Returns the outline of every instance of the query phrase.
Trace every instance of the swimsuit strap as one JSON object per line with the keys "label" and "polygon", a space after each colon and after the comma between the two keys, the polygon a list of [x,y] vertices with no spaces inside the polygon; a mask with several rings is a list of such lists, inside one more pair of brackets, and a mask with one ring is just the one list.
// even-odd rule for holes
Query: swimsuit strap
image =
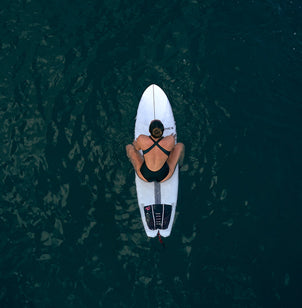
{"label": "swimsuit strap", "polygon": [[154,145],[157,145],[159,149],[163,151],[168,157],[170,153],[170,151],[168,151],[161,146],[158,142],[162,140],[163,138],[162,136],[158,141],[154,141],[151,137],[152,136],[149,136],[150,138],[154,143]]}
{"label": "swimsuit strap", "polygon": [[164,138],[162,137],[157,141],[153,140],[154,139],[150,136],[148,137],[154,142],[153,145],[151,145],[148,149],[144,150],[143,151],[144,156],[146,154],[156,146],[158,146],[158,148],[164,152],[168,157],[170,153],[170,151],[168,151],[165,149],[160,145],[159,145],[158,141],[159,142]]}

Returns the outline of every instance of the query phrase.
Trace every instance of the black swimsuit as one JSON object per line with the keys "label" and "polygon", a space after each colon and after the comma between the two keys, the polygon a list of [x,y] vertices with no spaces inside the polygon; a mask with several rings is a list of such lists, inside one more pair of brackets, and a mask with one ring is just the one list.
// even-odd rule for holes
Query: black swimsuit
{"label": "black swimsuit", "polygon": [[[140,171],[144,178],[149,182],[157,181],[158,182],[162,181],[168,174],[169,172],[169,167],[166,161],[163,166],[157,171],[152,171],[149,169],[144,161],[140,169]],[[162,150],[168,157],[170,153],[170,152],[165,149],[158,144],[158,142],[162,140],[164,138],[160,138],[158,141],[154,141],[149,135],[150,139],[155,143],[147,149],[142,151],[144,155],[146,154],[156,146]]]}

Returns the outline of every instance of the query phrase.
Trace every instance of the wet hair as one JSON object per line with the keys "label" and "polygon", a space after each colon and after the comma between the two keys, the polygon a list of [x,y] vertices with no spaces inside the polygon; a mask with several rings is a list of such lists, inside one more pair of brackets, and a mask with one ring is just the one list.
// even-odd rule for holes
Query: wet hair
{"label": "wet hair", "polygon": [[150,123],[149,130],[149,131],[152,137],[156,138],[160,138],[163,134],[164,131],[164,127],[161,121],[159,120],[154,120]]}

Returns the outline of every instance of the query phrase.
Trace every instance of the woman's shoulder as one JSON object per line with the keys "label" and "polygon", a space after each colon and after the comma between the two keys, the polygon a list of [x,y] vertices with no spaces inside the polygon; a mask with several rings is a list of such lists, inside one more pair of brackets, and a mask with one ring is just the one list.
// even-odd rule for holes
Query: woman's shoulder
{"label": "woman's shoulder", "polygon": [[149,138],[149,136],[142,134],[138,136],[137,139],[137,140],[140,139],[144,139]]}
{"label": "woman's shoulder", "polygon": [[171,151],[175,145],[175,136],[173,135],[169,135],[165,137],[164,137],[161,143],[163,147],[164,147],[169,151]]}
{"label": "woman's shoulder", "polygon": [[[162,138],[162,140],[163,142],[172,143],[174,144],[175,142],[175,136],[173,135],[169,135]],[[150,136],[142,134],[137,137],[137,141],[142,142],[146,141],[149,142],[150,140]]]}
{"label": "woman's shoulder", "polygon": [[139,142],[141,144],[147,141],[148,139],[149,141],[149,137],[146,135],[141,134],[141,136],[140,134],[137,138],[137,142]]}
{"label": "woman's shoulder", "polygon": [[169,135],[165,137],[164,138],[165,141],[167,142],[171,142],[175,143],[175,135],[171,134],[172,135]]}

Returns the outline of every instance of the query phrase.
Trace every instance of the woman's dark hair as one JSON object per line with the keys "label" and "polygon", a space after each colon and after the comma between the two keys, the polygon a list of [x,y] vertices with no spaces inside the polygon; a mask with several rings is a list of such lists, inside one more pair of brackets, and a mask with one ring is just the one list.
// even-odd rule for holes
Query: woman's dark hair
{"label": "woman's dark hair", "polygon": [[149,131],[152,137],[156,138],[160,138],[163,134],[164,131],[164,127],[161,121],[159,120],[154,120],[150,123],[149,130]]}

